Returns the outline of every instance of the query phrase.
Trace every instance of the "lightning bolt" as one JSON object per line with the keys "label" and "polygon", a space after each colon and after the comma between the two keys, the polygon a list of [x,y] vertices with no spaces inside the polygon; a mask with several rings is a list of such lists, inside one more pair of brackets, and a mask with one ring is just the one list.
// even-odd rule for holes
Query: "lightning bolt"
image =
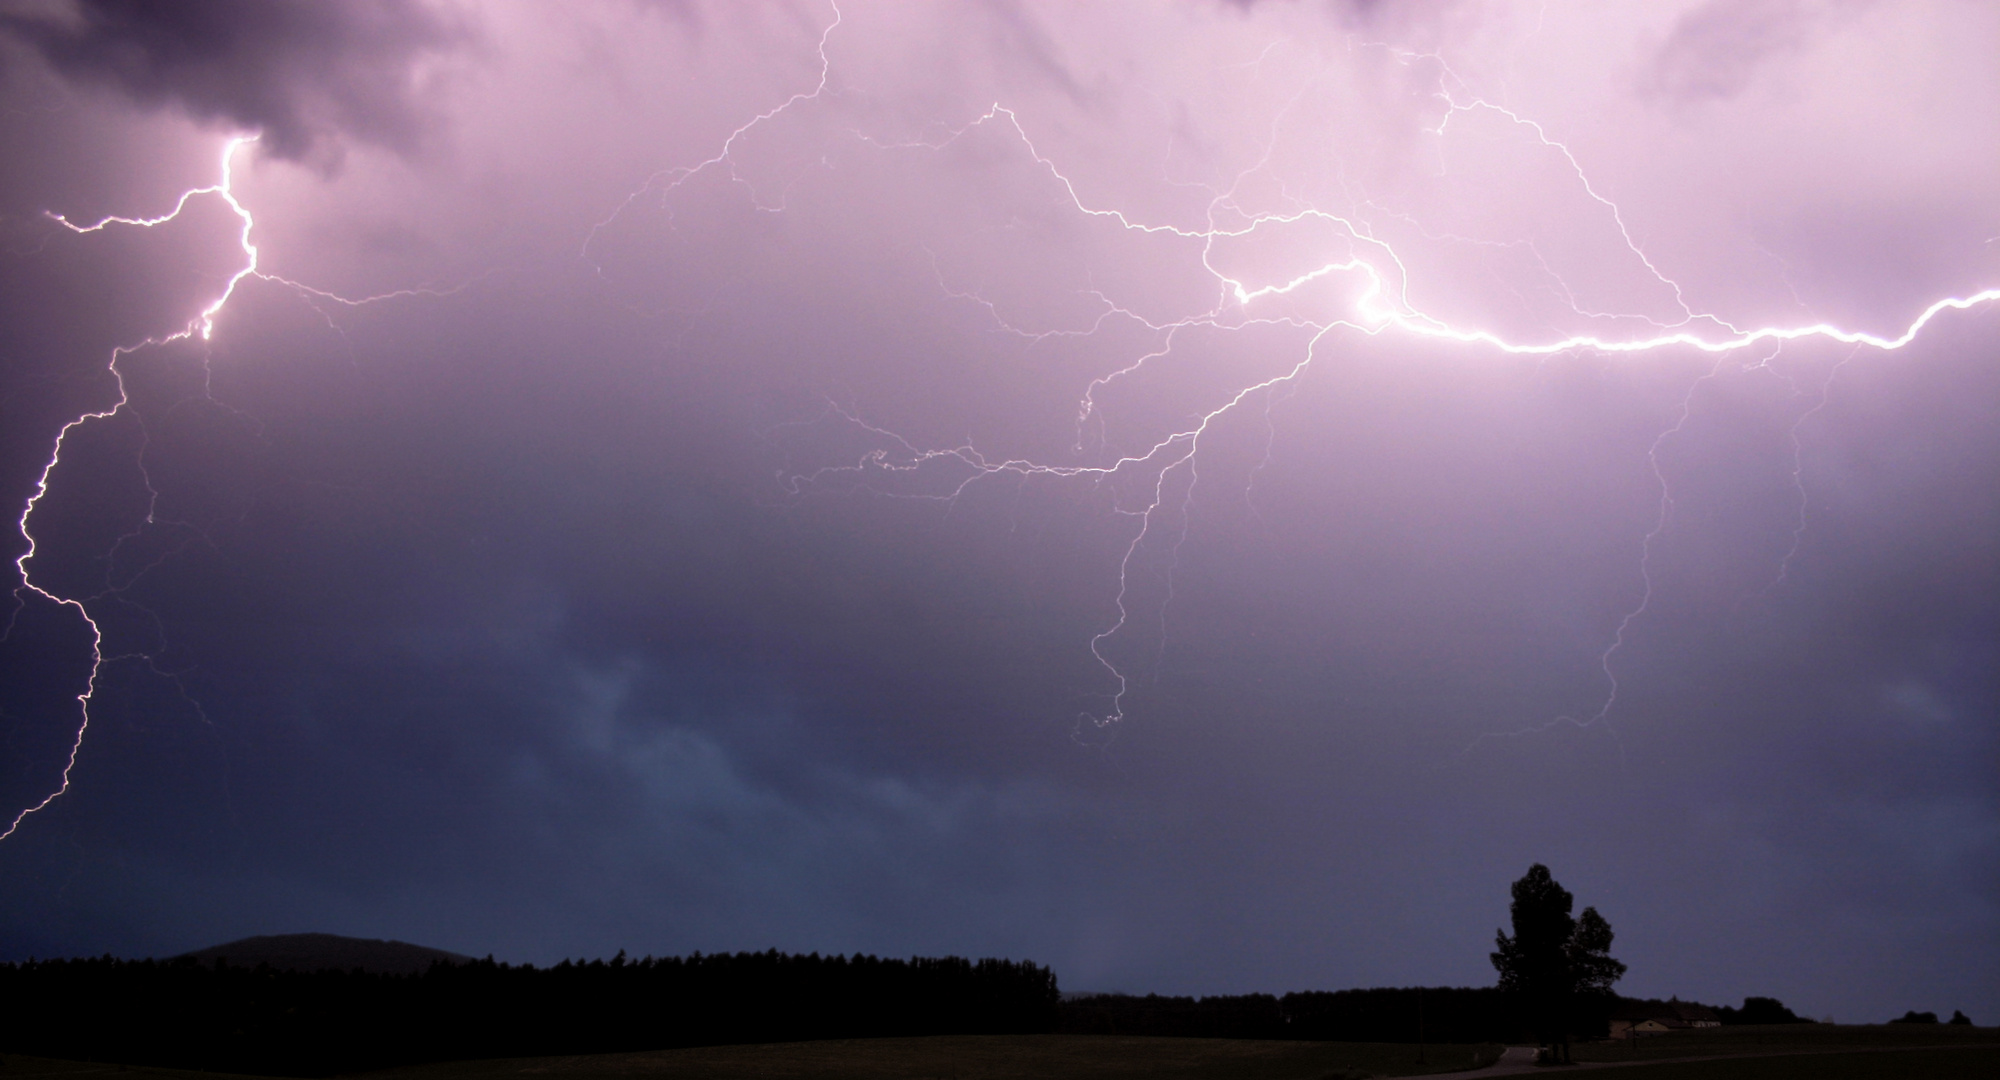
{"label": "lightning bolt", "polygon": [[[713,155],[691,166],[677,166],[652,173],[606,217],[588,230],[577,257],[588,262],[591,245],[602,231],[614,223],[644,196],[657,188],[663,205],[677,189],[711,168],[728,164],[732,182],[750,188],[757,209],[769,212],[781,212],[785,205],[766,206],[756,199],[754,187],[737,171],[732,155],[738,143],[752,131],[801,104],[819,99],[826,92],[831,71],[831,62],[827,53],[827,44],[834,31],[841,25],[843,18],[837,3],[831,5],[833,19],[821,32],[816,51],[820,64],[819,77],[813,90],[796,92],[779,104],[756,115],[730,132]],[[593,267],[602,276],[602,266],[593,263]]]}
{"label": "lightning bolt", "polygon": [[[967,441],[954,447],[924,447],[866,419],[857,408],[829,402],[825,414],[880,441],[855,462],[777,477],[794,496],[818,484],[845,481],[873,489],[873,483],[948,467],[963,475],[939,494],[886,493],[951,503],[982,479],[1079,481],[1110,487],[1113,513],[1135,524],[1119,560],[1112,618],[1087,643],[1111,688],[1103,711],[1079,715],[1078,724],[1107,729],[1125,719],[1132,680],[1105,648],[1135,617],[1129,603],[1135,560],[1159,529],[1172,491],[1179,490],[1180,527],[1170,543],[1176,556],[1186,535],[1203,442],[1216,420],[1252,402],[1263,402],[1267,427],[1266,464],[1275,438],[1269,409],[1313,367],[1332,335],[1349,330],[1371,338],[1391,332],[1512,355],[1539,356],[1586,352],[1620,356],[1683,348],[1717,356],[1716,366],[1691,386],[1673,425],[1654,438],[1647,458],[1661,490],[1660,510],[1640,545],[1641,599],[1621,617],[1599,664],[1608,686],[1600,709],[1577,726],[1605,722],[1618,700],[1614,658],[1652,600],[1651,549],[1671,517],[1672,497],[1658,461],[1659,447],[1686,423],[1695,390],[1732,354],[1764,344],[1823,340],[1887,352],[1907,347],[1938,316],[2000,302],[2000,287],[1934,300],[1899,332],[1885,335],[1824,322],[1743,328],[1692,307],[1682,286],[1654,262],[1634,236],[1623,211],[1594,181],[1576,153],[1538,121],[1476,94],[1438,54],[1388,50],[1399,63],[1433,65],[1444,116],[1429,132],[1442,141],[1456,118],[1489,113],[1528,133],[1538,146],[1562,158],[1583,195],[1605,215],[1630,257],[1672,295],[1677,315],[1671,322],[1585,310],[1545,262],[1572,310],[1587,319],[1641,320],[1648,328],[1634,335],[1586,332],[1518,340],[1488,327],[1460,325],[1422,310],[1410,298],[1411,273],[1402,256],[1361,217],[1298,204],[1283,213],[1247,210],[1238,197],[1242,184],[1268,166],[1283,110],[1274,119],[1264,155],[1212,195],[1199,226],[1157,222],[1090,200],[1059,163],[1038,149],[1019,113],[998,101],[936,141],[891,141],[853,130],[854,138],[885,153],[936,152],[985,127],[1001,126],[1080,218],[1108,222],[1131,234],[1187,241],[1216,298],[1210,308],[1178,319],[1153,320],[1102,292],[1091,293],[1100,310],[1089,326],[1073,329],[1018,329],[980,295],[939,286],[947,298],[982,304],[1000,328],[1032,342],[1053,336],[1090,337],[1120,319],[1159,334],[1159,346],[1088,382],[1075,407],[1079,452],[1090,428],[1105,429],[1099,393],[1171,354],[1183,332],[1199,328],[1232,332],[1260,326],[1301,330],[1307,339],[1297,359],[1276,374],[1242,387],[1151,444],[1099,464],[1065,464],[989,456]],[[89,679],[76,698],[81,716],[56,789],[10,819],[0,841],[69,790],[105,665],[104,634],[87,606],[98,597],[65,597],[34,581],[29,570],[38,546],[30,525],[71,434],[84,424],[118,415],[130,403],[119,360],[140,350],[182,340],[211,340],[219,316],[246,278],[255,277],[291,290],[333,322],[326,305],[353,307],[390,299],[444,296],[462,289],[403,289],[354,300],[260,270],[252,215],[233,191],[233,168],[238,152],[257,137],[240,135],[223,144],[217,182],[183,192],[170,211],[155,218],[110,216],[84,226],[55,213],[47,216],[74,234],[87,234],[114,227],[155,227],[174,220],[197,198],[217,197],[238,217],[242,262],[217,295],[177,331],[113,349],[108,363],[118,389],[114,405],[77,416],[62,427],[16,524],[28,547],[14,562],[20,575],[17,602],[29,594],[77,613],[91,636]],[[586,232],[576,257],[588,262],[595,240],[648,195],[666,209],[679,188],[712,169],[725,168],[760,212],[784,212],[784,199],[767,205],[738,167],[734,154],[760,128],[780,116],[828,98],[833,67],[827,47],[843,16],[836,4],[817,44],[818,80],[733,129],[707,159],[653,173]],[[1257,283],[1217,267],[1217,244],[1301,223],[1330,227],[1349,251],[1282,281]],[[1358,275],[1362,287],[1345,309],[1310,314],[1259,311],[1318,282]],[[1805,524],[1802,484],[1800,518],[1778,580],[1795,554]],[[1144,477],[1139,499],[1127,501],[1117,480]]]}
{"label": "lightning bolt", "polygon": [[[62,426],[16,525],[28,546],[15,562],[21,583],[15,592],[17,602],[0,640],[10,637],[27,592],[78,613],[91,637],[89,678],[76,698],[81,716],[55,789],[14,816],[0,834],[0,842],[13,835],[29,816],[43,810],[67,791],[91,721],[91,709],[105,664],[125,657],[105,657],[103,631],[86,606],[91,597],[64,597],[34,582],[28,569],[38,545],[28,523],[48,491],[49,480],[70,434],[84,424],[117,416],[130,401],[118,360],[141,349],[192,339],[211,340],[216,320],[245,278],[253,277],[286,287],[311,304],[338,330],[322,302],[352,308],[391,299],[447,296],[467,288],[486,274],[449,289],[401,289],[361,298],[349,298],[284,277],[259,271],[259,252],[251,238],[255,218],[233,193],[234,162],[239,149],[258,140],[256,134],[231,137],[222,148],[217,182],[184,191],[168,212],[154,217],[109,216],[83,226],[60,214],[45,211],[45,216],[75,234],[89,234],[115,226],[152,228],[174,221],[197,197],[218,197],[242,223],[237,239],[245,261],[227,280],[221,292],[179,330],[113,349],[107,364],[117,386],[117,399],[109,408],[83,413]],[[730,163],[734,180],[732,153],[741,137],[800,103],[816,99],[826,90],[831,68],[826,52],[827,40],[842,21],[838,5],[833,6],[834,17],[819,38],[820,77],[813,90],[799,92],[734,129],[713,156],[695,165],[657,172],[586,235],[578,256],[586,259],[594,237],[647,192],[659,186],[662,200],[690,179],[715,166]],[[146,522],[150,523],[159,495],[146,480],[150,503]]]}
{"label": "lightning bolt", "polygon": [[[95,233],[113,225],[155,227],[175,220],[194,198],[210,195],[220,198],[242,224],[237,241],[245,257],[245,264],[227,280],[220,294],[192,318],[182,330],[114,351],[113,358],[150,345],[161,345],[197,336],[207,341],[213,333],[215,317],[229,301],[242,280],[257,273],[258,250],[249,237],[255,224],[251,214],[236,198],[233,191],[234,158],[241,147],[258,141],[256,136],[237,136],[226,141],[221,152],[218,181],[214,184],[184,191],[168,213],[152,218],[107,216],[90,225],[77,225],[61,214],[45,211],[45,216],[77,234]],[[125,404],[121,385],[121,401],[106,416]],[[76,422],[102,417],[87,415]]]}
{"label": "lightning bolt", "polygon": [[[1860,346],[1856,345],[1829,369],[1819,388],[1815,402],[1800,414],[1788,428],[1787,436],[1791,453],[1790,476],[1796,496],[1796,508],[1790,543],[1786,552],[1780,560],[1776,575],[1762,592],[1767,593],[1786,582],[1792,563],[1800,552],[1807,526],[1809,498],[1804,482],[1800,430],[1807,421],[1826,407],[1830,401],[1832,385],[1840,370],[1859,352]],[[1795,379],[1792,384],[1797,392]]]}
{"label": "lightning bolt", "polygon": [[[1153,322],[1098,291],[1091,294],[1103,308],[1086,328],[1029,330],[1013,326],[984,298],[941,286],[947,297],[980,303],[1003,329],[1033,343],[1052,336],[1092,336],[1112,318],[1127,318],[1162,334],[1162,344],[1087,384],[1077,407],[1078,449],[1083,449],[1086,425],[1102,422],[1097,393],[1172,352],[1178,332],[1195,327],[1234,330],[1260,325],[1292,325],[1313,331],[1300,360],[1279,375],[1244,387],[1185,427],[1105,465],[1085,466],[991,459],[969,443],[950,448],[922,448],[841,406],[833,409],[845,421],[892,444],[853,463],[779,478],[793,494],[824,480],[906,476],[942,463],[967,472],[942,494],[896,495],[952,502],[978,481],[1001,474],[1105,483],[1136,471],[1151,476],[1149,499],[1131,506],[1114,499],[1113,512],[1137,523],[1121,554],[1111,620],[1087,644],[1111,685],[1104,712],[1079,716],[1079,722],[1104,728],[1123,720],[1132,679],[1105,651],[1106,643],[1129,626],[1133,563],[1161,523],[1171,477],[1184,470],[1174,561],[1186,534],[1201,442],[1213,422],[1255,398],[1264,399],[1268,423],[1271,395],[1291,387],[1311,367],[1327,335],[1344,328],[1371,337],[1390,331],[1518,356],[1551,356],[1570,353],[1637,354],[1684,348],[1715,356],[1716,363],[1688,389],[1672,425],[1657,434],[1646,455],[1661,494],[1654,523],[1639,543],[1640,599],[1622,614],[1598,662],[1606,687],[1600,706],[1583,721],[1566,716],[1528,731],[1564,724],[1588,727],[1606,722],[1618,702],[1619,684],[1614,659],[1653,600],[1652,550],[1671,519],[1673,494],[1657,458],[1662,445],[1685,426],[1698,386],[1716,375],[1729,355],[1757,347],[1818,339],[1887,352],[1905,348],[1944,312],[1966,311],[2000,301],[2000,287],[1934,300],[1896,334],[1880,334],[1823,321],[1743,328],[1691,306],[1682,285],[1661,268],[1634,237],[1623,210],[1594,183],[1579,157],[1540,122],[1472,93],[1439,55],[1391,51],[1403,63],[1432,62],[1439,70],[1435,93],[1446,113],[1431,133],[1443,139],[1453,118],[1479,112],[1492,113],[1529,132],[1537,145],[1561,157],[1584,196],[1602,209],[1628,254],[1671,295],[1679,317],[1666,323],[1638,315],[1650,328],[1634,336],[1584,332],[1519,341],[1490,328],[1459,325],[1425,312],[1410,301],[1408,267],[1396,251],[1361,220],[1309,206],[1282,213],[1247,212],[1235,198],[1238,187],[1267,163],[1270,151],[1212,199],[1199,228],[1144,220],[1119,208],[1092,204],[1057,162],[1038,149],[1017,111],[999,102],[936,141],[886,141],[854,133],[878,149],[939,151],[986,125],[1004,124],[1032,163],[1043,170],[1075,213],[1138,234],[1180,238],[1199,244],[1198,263],[1219,294],[1215,307],[1178,320]],[[1261,229],[1310,222],[1332,226],[1354,246],[1350,257],[1327,261],[1285,280],[1258,284],[1221,270],[1213,260],[1217,242],[1249,236]],[[1366,285],[1346,310],[1319,317],[1255,314],[1259,304],[1341,274],[1360,274]],[[1799,522],[1778,574],[1782,581],[1804,530],[1804,495],[1801,481]],[[1556,280],[1573,311],[1588,318],[1633,318],[1581,309],[1567,285]],[[1218,224],[1225,212],[1245,219],[1243,225]]]}
{"label": "lightning bolt", "polygon": [[[85,413],[63,425],[16,524],[28,547],[14,562],[21,581],[15,592],[17,604],[0,639],[10,638],[28,592],[58,607],[72,609],[87,627],[91,641],[89,674],[83,691],[76,696],[80,718],[56,787],[42,799],[17,813],[0,834],[0,841],[10,837],[29,816],[44,809],[67,791],[91,721],[91,708],[106,662],[115,659],[104,656],[104,632],[87,607],[87,598],[58,595],[36,583],[28,566],[38,552],[38,543],[28,523],[48,492],[50,479],[70,435],[84,424],[117,416],[130,402],[120,359],[142,349],[195,338],[208,341],[214,331],[214,321],[244,278],[257,272],[257,250],[249,237],[255,221],[233,193],[233,163],[238,149],[256,140],[253,135],[228,139],[222,150],[217,183],[184,191],[169,212],[156,217],[107,216],[92,224],[80,225],[59,214],[47,213],[47,217],[75,234],[89,234],[115,226],[154,228],[175,220],[195,198],[215,195],[237,216],[241,224],[237,239],[246,260],[227,280],[220,294],[176,332],[113,348],[106,366],[114,378],[118,398],[109,408]],[[148,523],[157,505],[158,494],[147,477],[146,486],[149,496]]]}
{"label": "lightning bolt", "polygon": [[[349,298],[259,269],[259,251],[252,238],[256,220],[234,192],[234,168],[239,152],[258,141],[257,135],[240,135],[227,139],[221,148],[217,182],[183,191],[168,212],[152,217],[107,216],[89,224],[79,224],[60,214],[45,211],[44,216],[73,234],[87,235],[115,227],[155,228],[176,220],[195,199],[218,198],[240,222],[236,240],[244,260],[214,297],[177,330],[113,348],[106,364],[116,386],[116,400],[108,407],[83,413],[62,425],[15,526],[27,547],[14,561],[20,582],[14,591],[16,604],[0,634],[0,642],[10,638],[29,595],[77,613],[90,636],[89,673],[83,690],[75,697],[79,710],[78,724],[54,790],[16,814],[0,833],[0,842],[14,834],[28,817],[44,809],[67,792],[92,719],[91,709],[107,664],[133,659],[146,664],[153,673],[171,681],[205,721],[207,715],[176,673],[161,668],[149,653],[104,654],[104,631],[89,610],[89,603],[120,593],[185,547],[165,552],[134,573],[124,585],[107,584],[105,591],[89,596],[63,596],[36,582],[29,567],[40,547],[29,522],[48,493],[50,481],[71,435],[86,424],[119,416],[131,403],[120,360],[143,350],[189,340],[211,341],[218,317],[246,278],[255,278],[289,289],[334,321],[318,303],[330,303],[352,308],[399,298],[449,296],[472,285],[479,277],[448,289],[419,288],[401,289],[361,298]],[[140,447],[138,464],[149,505],[139,528],[156,524],[160,495],[145,467],[145,446]],[[111,548],[113,553],[140,534],[136,531],[121,535]]]}

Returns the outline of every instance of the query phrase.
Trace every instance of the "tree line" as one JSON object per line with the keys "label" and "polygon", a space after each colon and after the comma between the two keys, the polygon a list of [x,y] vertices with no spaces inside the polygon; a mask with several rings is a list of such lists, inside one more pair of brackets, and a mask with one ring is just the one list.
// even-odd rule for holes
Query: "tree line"
{"label": "tree line", "polygon": [[[1627,967],[1609,954],[1615,937],[1608,921],[1592,906],[1573,916],[1574,899],[1543,864],[1535,864],[1511,886],[1510,933],[1498,929],[1490,959],[1499,977],[1492,987],[1385,988],[1323,992],[1206,997],[1098,995],[1065,1002],[1058,1015],[1061,1030],[1082,1033],[1311,1040],[1462,1043],[1535,1041],[1547,1048],[1549,1062],[1568,1062],[1571,1038],[1604,1038],[1613,1012],[1630,1003],[1611,992]],[[1773,998],[1750,997],[1739,1010],[1725,1006],[1712,1010],[1723,1025],[1804,1022]]]}
{"label": "tree line", "polygon": [[626,1051],[696,1045],[832,1038],[1049,1031],[1060,999],[1054,973],[1033,963],[987,959],[796,955],[773,952],[565,963],[543,968],[485,961],[434,965],[424,974],[400,975],[350,971],[296,972],[179,960],[76,959],[0,965],[0,1046],[11,1052],[50,1057],[270,1075],[319,1076],[428,1061]]}
{"label": "tree line", "polygon": [[[89,959],[0,964],[0,1049],[52,1057],[272,1075],[317,1076],[431,1061],[606,1052],[813,1039],[956,1034],[1065,1033],[1308,1040],[1454,1043],[1539,1041],[1553,1061],[1567,1060],[1571,1037],[1602,1037],[1622,1000],[1610,991],[1626,966],[1611,957],[1612,927],[1593,907],[1572,917],[1573,897],[1538,863],[1512,886],[1511,934],[1498,930],[1491,960],[1500,977],[1493,987],[1387,988],[1203,997],[1089,995],[1063,1000],[1053,971],[1026,961],[756,953],[578,962],[543,968],[486,961],[433,963],[424,974],[331,970],[305,972],[197,961]],[[1773,999],[1752,997],[1739,1009],[1714,1009],[1722,1024],[1796,1023],[1802,1020]],[[1935,1014],[1910,1014],[1903,1022],[1937,1022]]]}

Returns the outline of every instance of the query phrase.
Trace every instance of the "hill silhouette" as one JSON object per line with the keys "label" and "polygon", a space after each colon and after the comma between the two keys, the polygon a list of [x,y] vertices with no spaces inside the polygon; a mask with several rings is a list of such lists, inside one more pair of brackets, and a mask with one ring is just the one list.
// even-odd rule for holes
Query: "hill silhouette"
{"label": "hill silhouette", "polygon": [[472,957],[399,941],[355,938],[323,933],[305,933],[255,936],[187,953],[180,957],[211,964],[220,958],[232,966],[253,967],[263,963],[276,970],[311,972],[327,970],[350,971],[357,969],[374,974],[423,974],[434,962],[467,963]]}

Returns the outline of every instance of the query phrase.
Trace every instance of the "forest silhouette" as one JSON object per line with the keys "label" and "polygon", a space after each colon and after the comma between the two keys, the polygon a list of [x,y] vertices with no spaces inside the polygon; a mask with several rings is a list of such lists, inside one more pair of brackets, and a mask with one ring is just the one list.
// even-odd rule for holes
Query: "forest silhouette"
{"label": "forest silhouette", "polygon": [[[726,1044],[901,1036],[1047,1033],[1400,1043],[1540,1042],[1560,1056],[1571,1037],[1601,1038],[1621,1000],[1609,989],[1625,967],[1609,956],[1611,926],[1591,908],[1571,919],[1572,896],[1539,863],[1513,885],[1512,934],[1497,933],[1495,986],[1385,988],[1193,997],[1113,994],[1062,995],[1054,971],[1029,961],[788,954],[776,951],[563,962],[549,968],[470,959],[405,943],[310,935],[252,938],[170,960],[74,959],[0,964],[0,1050],[49,1057],[269,1075],[318,1076],[445,1060],[603,1053]],[[1715,1010],[1722,1024],[1799,1022],[1773,998],[1748,998],[1743,1008]]]}
{"label": "forest silhouette", "polygon": [[[1108,994],[1061,997],[1054,972],[1032,963],[990,959],[796,955],[773,952],[564,963],[549,967],[478,961],[433,964],[422,974],[346,970],[296,971],[183,958],[168,960],[72,959],[0,965],[0,1043],[7,1051],[51,1057],[270,1075],[318,1076],[432,1061],[621,1051],[739,1043],[919,1035],[1062,1033],[1343,1041],[1465,1043],[1516,1040],[1530,1029],[1517,997],[1496,988],[1391,988],[1196,997]],[[1603,1027],[1601,1009],[1576,1013],[1586,1030]]]}
{"label": "forest silhouette", "polygon": [[434,964],[422,975],[330,970],[303,972],[195,960],[73,959],[0,966],[0,1045],[13,1052],[52,1057],[272,1075],[318,1076],[429,1061],[623,1051],[701,1045],[853,1037],[1032,1032],[1053,1029],[1058,996],[1054,973],[1031,963],[986,959],[795,955],[771,951],[629,961],[625,957],[541,968],[482,960]]}

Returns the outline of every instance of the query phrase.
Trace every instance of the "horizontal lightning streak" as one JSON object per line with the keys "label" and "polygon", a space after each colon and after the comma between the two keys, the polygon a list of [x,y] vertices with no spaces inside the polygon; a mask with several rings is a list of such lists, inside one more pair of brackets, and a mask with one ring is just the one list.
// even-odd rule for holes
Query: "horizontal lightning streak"
{"label": "horizontal lightning streak", "polygon": [[[1479,97],[1452,91],[1446,80],[1464,85],[1439,56],[1398,53],[1401,60],[1431,59],[1441,67],[1438,95],[1449,111],[1434,133],[1442,137],[1452,115],[1488,111],[1530,131],[1538,144],[1561,155],[1588,198],[1605,208],[1623,245],[1655,280],[1670,289],[1683,318],[1670,325],[1646,318],[1660,333],[1630,337],[1582,333],[1545,340],[1513,340],[1491,329],[1459,327],[1419,310],[1409,299],[1410,272],[1394,248],[1351,219],[1309,206],[1289,213],[1243,213],[1231,190],[1214,193],[1202,228],[1142,221],[1119,209],[1091,205],[1054,160],[1037,148],[1016,111],[999,103],[936,141],[887,142],[854,132],[858,138],[881,149],[939,151],[985,125],[1004,120],[1033,163],[1055,180],[1075,212],[1135,233],[1175,237],[1201,244],[1199,262],[1222,293],[1216,308],[1164,324],[1147,319],[1097,292],[1104,309],[1084,331],[1024,331],[1007,324],[991,302],[946,288],[946,295],[979,303],[1007,330],[1030,340],[1095,333],[1115,314],[1165,335],[1160,346],[1089,382],[1078,405],[1079,450],[1084,426],[1097,412],[1097,392],[1171,352],[1177,332],[1192,327],[1239,329],[1254,325],[1296,325],[1315,331],[1303,359],[1282,375],[1248,386],[1183,430],[1171,432],[1140,453],[1123,455],[1107,466],[1062,466],[1019,460],[992,462],[971,445],[928,451],[843,409],[839,414],[865,431],[894,440],[907,457],[893,464],[884,451],[871,451],[854,465],[825,467],[808,475],[780,478],[794,494],[818,480],[843,474],[912,473],[948,458],[971,468],[970,474],[943,495],[903,496],[954,501],[975,481],[996,474],[1106,480],[1130,468],[1155,468],[1152,502],[1139,509],[1114,508],[1140,521],[1121,557],[1113,621],[1090,639],[1088,648],[1116,685],[1106,714],[1088,718],[1100,727],[1122,720],[1131,680],[1103,651],[1103,645],[1129,623],[1129,573],[1161,507],[1167,473],[1193,461],[1210,423],[1257,393],[1291,382],[1307,371],[1324,336],[1341,327],[1373,336],[1392,329],[1419,337],[1488,347],[1507,355],[1543,356],[1582,351],[1628,355],[1681,347],[1719,356],[1763,344],[1821,339],[1890,352],[1906,347],[1938,314],[2000,302],[2000,287],[1936,300],[1893,337],[1822,323],[1744,329],[1690,307],[1681,284],[1660,270],[1635,239],[1620,207],[1596,187],[1573,151],[1538,122]],[[1311,221],[1332,224],[1363,253],[1326,262],[1284,281],[1255,285],[1217,269],[1211,260],[1217,241],[1248,236],[1260,229]],[[1662,486],[1661,516],[1641,544],[1642,600],[1622,616],[1600,662],[1609,686],[1604,702],[1588,721],[1558,720],[1585,726],[1605,720],[1617,702],[1618,681],[1610,661],[1651,599],[1650,554],[1672,503],[1663,477],[1658,475],[1657,446],[1686,422],[1686,401],[1679,420],[1656,440],[1648,457]],[[1257,317],[1249,314],[1259,301],[1292,294],[1315,282],[1345,273],[1360,273],[1366,285],[1351,303],[1351,316],[1317,320],[1303,316]],[[1242,214],[1249,223],[1229,229],[1215,225],[1223,208]],[[1605,316],[1576,307],[1572,291],[1557,278],[1573,309],[1589,318]],[[1264,165],[1262,161],[1237,176],[1238,185]]]}

